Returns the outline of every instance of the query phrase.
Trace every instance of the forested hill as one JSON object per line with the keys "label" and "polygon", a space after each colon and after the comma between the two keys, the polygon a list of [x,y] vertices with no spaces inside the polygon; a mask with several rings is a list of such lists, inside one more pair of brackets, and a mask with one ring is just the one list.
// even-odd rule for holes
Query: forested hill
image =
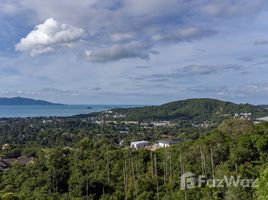
{"label": "forested hill", "polygon": [[115,109],[114,111],[119,113],[126,114],[127,118],[131,120],[209,120],[213,118],[220,118],[228,116],[232,116],[236,113],[252,113],[253,117],[259,117],[268,115],[268,110],[261,107],[248,104],[237,104],[230,102],[223,101],[215,99],[199,98],[201,99],[190,99],[172,102],[158,106],[149,106],[137,108]]}
{"label": "forested hill", "polygon": [[41,100],[36,100],[27,98],[17,97],[12,98],[0,97],[0,105],[59,105],[61,104],[57,104]]}

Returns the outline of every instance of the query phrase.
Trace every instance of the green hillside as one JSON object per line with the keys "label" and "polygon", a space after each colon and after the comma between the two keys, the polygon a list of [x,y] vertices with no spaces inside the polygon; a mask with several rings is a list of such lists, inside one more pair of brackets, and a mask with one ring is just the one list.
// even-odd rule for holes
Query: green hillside
{"label": "green hillside", "polygon": [[213,99],[202,99],[190,99],[172,102],[158,106],[148,106],[139,108],[117,109],[113,111],[126,114],[129,120],[207,120],[213,118],[220,118],[228,116],[232,116],[236,113],[252,113],[253,117],[257,117],[264,116],[268,115],[268,110],[261,107],[248,104],[237,104],[229,102]]}

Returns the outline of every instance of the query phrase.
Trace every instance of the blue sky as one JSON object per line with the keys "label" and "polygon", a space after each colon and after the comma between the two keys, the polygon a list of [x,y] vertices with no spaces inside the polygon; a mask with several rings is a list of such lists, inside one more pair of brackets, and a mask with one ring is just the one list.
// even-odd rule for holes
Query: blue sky
{"label": "blue sky", "polygon": [[237,102],[246,102],[256,104],[268,104],[268,88],[268,2],[264,0],[157,0],[57,0],[0,0],[0,96],[12,97],[20,96],[72,104],[159,104],[180,99],[204,97],[215,98]]}

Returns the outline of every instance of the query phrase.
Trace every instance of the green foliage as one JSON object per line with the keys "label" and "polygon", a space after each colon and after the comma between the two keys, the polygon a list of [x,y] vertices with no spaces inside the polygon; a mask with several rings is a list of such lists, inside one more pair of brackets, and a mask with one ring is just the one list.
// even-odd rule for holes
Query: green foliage
{"label": "green foliage", "polygon": [[48,160],[48,189],[52,192],[60,193],[64,193],[68,192],[69,186],[68,187],[68,182],[70,174],[69,165],[69,161],[68,156],[69,152],[68,150],[60,149],[56,148],[51,154]]}
{"label": "green foliage", "polygon": [[230,119],[223,122],[219,125],[218,130],[219,130],[224,133],[233,136],[244,135],[253,131],[253,125],[251,121],[250,120],[240,119]]}
{"label": "green foliage", "polygon": [[[13,147],[24,154],[34,155],[34,162],[29,165],[13,165],[10,169],[0,172],[0,195],[2,199],[52,200],[65,199],[108,199],[112,200],[125,199],[154,200],[158,197],[163,200],[176,199],[185,199],[186,194],[188,199],[199,200],[215,199],[219,200],[248,199],[267,199],[268,175],[267,161],[268,149],[268,125],[264,123],[254,126],[248,121],[235,119],[224,122],[219,128],[199,137],[195,140],[189,140],[167,148],[150,151],[145,149],[136,151],[114,145],[109,138],[102,137],[98,139],[85,137],[68,148],[57,147],[52,148],[34,147]],[[180,189],[180,177],[183,171],[188,171],[199,175],[204,174],[207,178],[239,175],[243,178],[259,179],[256,190],[252,188],[230,187],[212,188],[205,185],[201,187],[184,191]]]}
{"label": "green foliage", "polygon": [[268,185],[268,167],[266,167],[261,174],[257,182],[256,189],[256,193],[255,193],[258,200],[267,200],[268,198],[268,189],[267,191]]}
{"label": "green foliage", "polygon": [[3,195],[1,199],[4,200],[19,200],[19,197],[17,196],[13,193],[10,192],[8,193],[3,194]]}

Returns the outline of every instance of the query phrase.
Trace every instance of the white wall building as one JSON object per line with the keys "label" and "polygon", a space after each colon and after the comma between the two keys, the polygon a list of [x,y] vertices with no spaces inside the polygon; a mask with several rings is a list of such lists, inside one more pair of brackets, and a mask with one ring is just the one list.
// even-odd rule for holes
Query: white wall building
{"label": "white wall building", "polygon": [[141,149],[146,147],[150,144],[149,143],[148,141],[134,141],[136,142],[131,142],[131,143],[130,147],[134,149]]}
{"label": "white wall building", "polygon": [[158,141],[157,145],[158,143],[158,147],[162,148],[169,147],[174,144],[180,143],[179,142],[179,140],[160,140],[162,141]]}
{"label": "white wall building", "polygon": [[166,121],[162,121],[160,122],[151,122],[154,126],[159,127],[170,126],[170,122]]}

